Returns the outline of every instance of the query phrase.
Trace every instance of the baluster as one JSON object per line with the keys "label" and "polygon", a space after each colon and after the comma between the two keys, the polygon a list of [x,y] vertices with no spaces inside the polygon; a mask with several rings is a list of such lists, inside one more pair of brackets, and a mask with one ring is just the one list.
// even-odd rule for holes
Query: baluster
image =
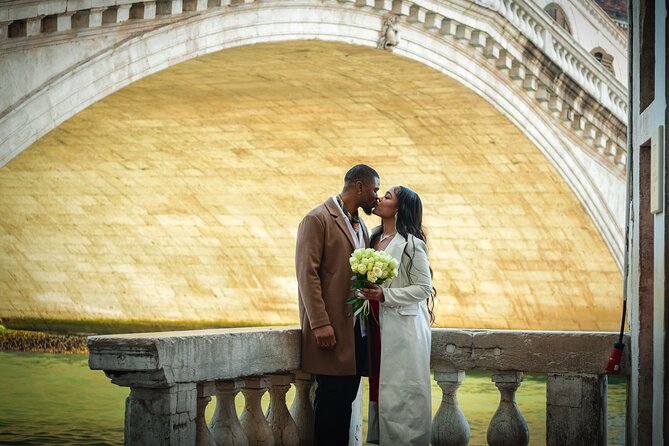
{"label": "baluster", "polygon": [[299,444],[302,446],[313,446],[314,424],[314,415],[312,391],[314,387],[314,379],[311,374],[300,372],[295,372],[295,386],[296,390],[294,399],[290,409],[290,413],[297,426],[299,438]]}
{"label": "baluster", "polygon": [[211,386],[203,384],[198,384],[197,389],[197,409],[195,421],[196,427],[196,446],[217,446],[212,436],[206,423],[205,413],[207,405],[211,400],[209,394],[211,391]]}
{"label": "baluster", "polygon": [[219,445],[242,446],[248,446],[248,441],[245,433],[239,421],[235,405],[235,397],[240,390],[234,381],[221,381],[216,383],[216,399],[217,403],[210,427],[210,430],[215,441]]}
{"label": "baluster", "polygon": [[291,375],[270,375],[270,403],[267,414],[267,419],[272,430],[275,446],[300,446],[297,426],[288,410],[286,403],[286,394],[290,388],[292,377]]}
{"label": "baluster", "polygon": [[267,390],[266,380],[261,377],[244,378],[244,385],[242,392],[245,398],[245,406],[240,421],[242,427],[247,437],[249,446],[274,446],[274,441],[272,431],[269,424],[263,414],[261,406],[261,400],[262,396]]}
{"label": "baluster", "polygon": [[438,410],[435,415],[432,426],[431,439],[432,446],[465,446],[469,443],[470,437],[470,427],[458,404],[457,395],[457,391],[464,380],[466,372],[452,369],[440,371],[435,369],[434,378],[442,390],[442,401]]}
{"label": "baluster", "polygon": [[489,446],[506,446],[510,445],[525,446],[529,443],[529,432],[527,424],[518,407],[515,401],[515,394],[523,379],[523,372],[506,372],[493,375],[492,380],[500,391],[501,396],[498,408],[489,425],[487,433],[487,441]]}

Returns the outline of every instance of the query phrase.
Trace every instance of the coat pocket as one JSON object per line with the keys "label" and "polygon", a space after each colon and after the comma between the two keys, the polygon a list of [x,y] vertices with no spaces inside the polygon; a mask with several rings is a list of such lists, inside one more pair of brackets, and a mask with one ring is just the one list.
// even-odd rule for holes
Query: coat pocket
{"label": "coat pocket", "polygon": [[418,309],[414,307],[401,307],[397,309],[398,313],[403,316],[417,316],[418,314]]}

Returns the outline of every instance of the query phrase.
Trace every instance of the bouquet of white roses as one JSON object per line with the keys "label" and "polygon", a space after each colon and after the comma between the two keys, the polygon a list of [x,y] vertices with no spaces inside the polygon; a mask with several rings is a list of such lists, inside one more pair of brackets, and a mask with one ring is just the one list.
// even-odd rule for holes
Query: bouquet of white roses
{"label": "bouquet of white roses", "polygon": [[[394,278],[398,273],[398,264],[396,259],[383,251],[377,251],[372,248],[359,248],[354,251],[349,259],[352,272],[353,272],[352,281],[353,279],[352,290],[358,290],[368,287],[369,284],[382,284],[385,280]],[[345,302],[348,304],[352,304],[355,316],[360,315],[361,319],[365,319],[369,315],[370,309],[369,300],[361,299],[354,295]]]}

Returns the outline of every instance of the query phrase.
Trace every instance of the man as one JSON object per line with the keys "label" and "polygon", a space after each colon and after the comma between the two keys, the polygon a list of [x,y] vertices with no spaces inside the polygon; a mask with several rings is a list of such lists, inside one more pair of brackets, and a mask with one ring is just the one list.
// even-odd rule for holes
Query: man
{"label": "man", "polygon": [[298,282],[299,306],[302,331],[302,370],[316,375],[317,388],[315,402],[315,446],[347,446],[351,413],[351,405],[357,394],[361,375],[366,365],[367,355],[366,343],[361,331],[359,320],[354,320],[351,306],[345,303],[351,294],[351,273],[349,259],[354,249],[368,247],[369,235],[364,223],[358,216],[358,207],[370,216],[378,200],[379,176],[375,170],[368,166],[360,164],[353,167],[346,174],[342,192],[311,211],[304,218],[298,227],[296,250],[296,270]]}

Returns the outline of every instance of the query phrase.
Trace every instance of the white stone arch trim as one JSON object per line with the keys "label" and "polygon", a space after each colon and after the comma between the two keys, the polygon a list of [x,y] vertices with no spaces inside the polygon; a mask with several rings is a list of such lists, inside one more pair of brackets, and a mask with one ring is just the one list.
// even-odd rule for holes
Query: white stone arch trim
{"label": "white stone arch trim", "polygon": [[[0,162],[0,166],[26,146],[89,105],[139,79],[185,60],[228,48],[255,43],[313,39],[342,42],[376,48],[382,15],[373,8],[343,7],[305,0],[288,3],[277,1],[275,7],[264,2],[262,9],[249,5],[232,11],[197,15],[129,39],[103,51],[78,66],[23,102],[7,118],[11,118],[11,127],[3,123],[0,140],[7,138],[16,150]],[[590,215],[617,263],[622,259],[622,231],[617,217],[598,187],[590,178],[565,138],[566,129],[554,122],[526,96],[518,82],[500,82],[494,63],[472,50],[471,42],[454,39],[435,38],[433,30],[403,19],[396,53],[428,65],[456,79],[483,97],[508,118],[537,146],[558,170]]]}
{"label": "white stone arch trim", "polygon": [[[593,220],[619,268],[622,268],[623,249],[621,237],[622,230],[620,226],[623,219],[618,213],[625,212],[620,207],[615,214],[608,206],[601,206],[607,201],[602,191],[591,181],[588,169],[580,160],[572,144],[565,140],[553,122],[547,119],[544,115],[536,113],[535,103],[524,100],[520,101],[511,84],[501,84],[497,82],[494,73],[472,67],[471,60],[466,54],[445,51],[441,52],[434,51],[434,44],[428,41],[422,33],[412,29],[403,29],[401,33],[410,42],[395,49],[395,53],[420,62],[445,74],[461,83],[482,97],[521,130],[546,157],[565,180]],[[420,51],[411,51],[410,45],[421,46],[424,51],[432,51],[431,57],[419,57]],[[617,185],[620,193],[624,193],[624,184],[621,182]],[[464,68],[470,65],[470,69]]]}

